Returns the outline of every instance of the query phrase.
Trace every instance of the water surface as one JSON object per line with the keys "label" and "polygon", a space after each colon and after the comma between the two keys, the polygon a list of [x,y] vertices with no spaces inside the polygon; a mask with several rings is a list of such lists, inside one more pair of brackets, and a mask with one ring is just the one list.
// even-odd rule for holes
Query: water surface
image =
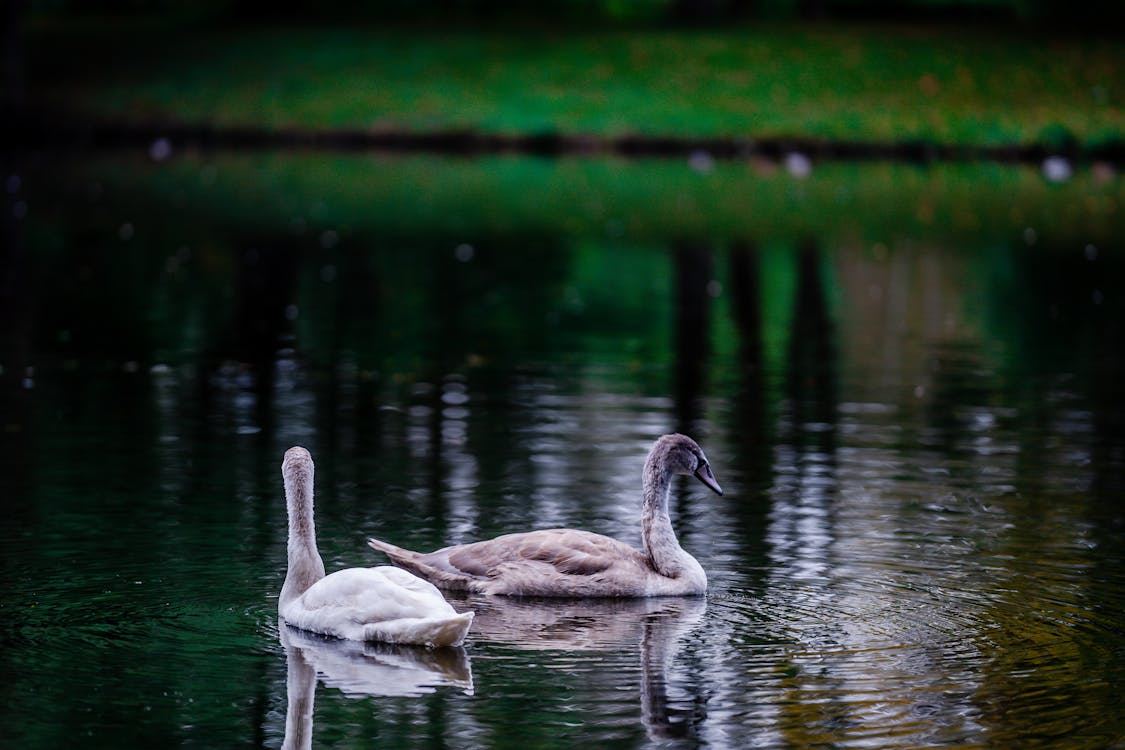
{"label": "water surface", "polygon": [[[24,164],[6,216],[9,268],[2,396],[4,499],[0,709],[9,743],[25,747],[281,746],[285,737],[323,747],[705,746],[710,747],[1120,747],[1125,741],[1125,571],[1125,415],[1121,236],[1120,187],[1084,177],[1053,187],[1022,168],[818,171],[806,182],[728,164],[703,177],[685,165],[394,160],[399,179],[435,185],[424,206],[364,209],[352,183],[337,194],[320,181],[321,157],[304,154],[249,168],[244,157],[193,156],[162,167],[112,158],[60,166]],[[533,527],[576,526],[637,543],[641,463],[653,439],[674,429],[694,435],[708,452],[724,496],[684,479],[672,499],[680,539],[709,572],[705,599],[567,602],[450,597],[479,614],[465,649],[434,652],[335,643],[277,626],[276,602],[285,567],[285,513],[278,467],[285,448],[302,443],[317,459],[317,528],[327,568],[383,563],[362,541],[373,533],[404,546],[431,548]],[[369,195],[398,196],[389,164],[369,159]],[[666,188],[652,215],[617,212],[656,181]],[[271,200],[232,207],[231,173]],[[538,210],[520,187],[529,169],[556,203]],[[770,189],[780,198],[767,219],[754,212]],[[845,198],[842,213],[816,215],[834,193]]]}

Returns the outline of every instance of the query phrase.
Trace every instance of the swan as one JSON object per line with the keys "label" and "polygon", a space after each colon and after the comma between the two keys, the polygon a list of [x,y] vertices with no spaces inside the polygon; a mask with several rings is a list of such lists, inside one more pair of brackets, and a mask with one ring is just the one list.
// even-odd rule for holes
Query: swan
{"label": "swan", "polygon": [[368,539],[369,546],[386,554],[395,564],[449,590],[508,596],[599,597],[692,596],[705,594],[708,578],[699,562],[680,547],[667,512],[673,474],[693,475],[716,494],[722,494],[703,451],[693,439],[677,433],[660,437],[651,448],[643,469],[642,551],[607,536],[574,529],[550,529],[504,535],[485,541],[447,547],[428,553],[413,552],[376,539]]}
{"label": "swan", "polygon": [[317,549],[313,516],[313,488],[314,466],[310,452],[298,446],[285,451],[282,467],[289,523],[287,573],[278,600],[279,617],[293,627],[343,639],[432,646],[457,646],[463,642],[474,616],[473,612],[457,613],[432,584],[402,569],[390,566],[344,569],[326,576],[323,563]]}

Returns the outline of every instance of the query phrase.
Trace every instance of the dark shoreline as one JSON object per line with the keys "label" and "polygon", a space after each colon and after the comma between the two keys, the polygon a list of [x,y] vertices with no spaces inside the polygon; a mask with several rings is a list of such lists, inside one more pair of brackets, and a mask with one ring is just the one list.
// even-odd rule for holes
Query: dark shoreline
{"label": "dark shoreline", "polygon": [[172,152],[184,149],[210,150],[303,149],[339,151],[414,152],[466,156],[508,154],[551,157],[566,156],[603,156],[683,158],[695,155],[717,159],[763,158],[774,161],[796,153],[820,161],[894,161],[916,164],[947,162],[990,162],[1014,164],[1037,164],[1054,155],[1078,162],[1102,162],[1125,167],[1125,139],[1090,147],[1078,144],[964,145],[915,140],[891,141],[824,140],[805,137],[696,137],[631,135],[605,136],[549,132],[532,134],[503,134],[464,130],[444,130],[424,132],[230,126],[156,120],[109,120],[51,113],[14,118],[2,127],[6,149],[148,149],[163,139]]}

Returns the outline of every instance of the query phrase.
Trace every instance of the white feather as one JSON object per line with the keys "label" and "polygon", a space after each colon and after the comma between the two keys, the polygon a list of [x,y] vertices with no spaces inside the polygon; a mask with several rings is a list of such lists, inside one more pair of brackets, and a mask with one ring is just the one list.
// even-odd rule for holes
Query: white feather
{"label": "white feather", "polygon": [[351,640],[373,640],[391,643],[439,646],[460,644],[473,618],[473,612],[458,614],[433,585],[398,568],[381,566],[373,568],[352,568],[335,572],[319,580],[298,597],[280,608],[280,614],[287,623],[301,629]]}
{"label": "white feather", "polygon": [[474,616],[472,612],[457,613],[434,585],[404,570],[389,566],[344,569],[326,576],[316,546],[312,507],[313,463],[307,450],[296,446],[287,451],[282,466],[289,516],[288,571],[279,599],[278,613],[285,622],[300,629],[351,640],[434,646],[456,646],[463,642]]}

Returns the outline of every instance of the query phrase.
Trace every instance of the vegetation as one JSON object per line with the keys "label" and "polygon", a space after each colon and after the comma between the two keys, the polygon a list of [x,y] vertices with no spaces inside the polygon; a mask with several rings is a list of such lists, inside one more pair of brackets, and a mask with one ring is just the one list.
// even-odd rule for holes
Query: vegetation
{"label": "vegetation", "polygon": [[766,138],[802,138],[856,142],[919,142],[982,145],[1044,144],[1056,148],[1119,144],[1125,128],[1123,43],[1115,39],[1056,38],[931,26],[744,26],[726,30],[588,29],[451,30],[428,27],[193,27],[188,34],[171,25],[144,26],[55,20],[34,23],[29,33],[28,92],[37,104],[97,118],[143,122],[209,123],[219,127],[330,129],[346,128],[367,132],[474,132],[512,134]]}
{"label": "vegetation", "polygon": [[[291,326],[281,314],[260,322],[253,311],[278,311],[298,300],[305,355],[325,365],[338,360],[340,348],[359,353],[360,369],[411,372],[440,352],[457,352],[451,368],[470,361],[508,360],[515,351],[534,363],[569,352],[597,352],[626,372],[637,362],[661,368],[668,364],[670,332],[650,319],[672,324],[673,258],[693,247],[714,258],[713,277],[728,297],[736,287],[731,258],[741,246],[753,246],[762,273],[762,339],[767,360],[782,361],[794,297],[797,250],[810,240],[827,254],[844,253],[854,268],[935,247],[956,268],[977,257],[975,271],[927,279],[928,287],[977,289],[983,278],[1003,287],[1004,294],[964,293],[965,300],[993,300],[1003,307],[1024,296],[1023,268],[1049,285],[1062,279],[1061,264],[1078,263],[1059,289],[1080,289],[1061,310],[1088,306],[1095,289],[1118,288],[1104,269],[1122,237],[1120,183],[1083,170],[1065,185],[1049,184],[1032,168],[995,165],[828,164],[803,181],[775,168],[721,162],[705,174],[672,160],[380,157],[310,153],[180,154],[164,163],[112,154],[67,165],[45,164],[25,175],[30,204],[35,210],[26,223],[28,286],[57,289],[69,304],[47,295],[35,318],[46,345],[80,359],[87,350],[140,361],[194,358],[209,340],[211,357],[249,350],[274,357],[273,326]],[[867,290],[864,273],[838,270],[845,277],[828,287]],[[732,353],[739,339],[728,325],[715,336],[715,350]],[[847,309],[880,305],[858,292]],[[1058,289],[1027,297],[1043,309]],[[1060,328],[1059,340],[1076,341],[1077,325]],[[1116,309],[1121,300],[1107,292],[1103,309]],[[1035,329],[1039,332],[1073,319],[1063,316]],[[146,325],[138,326],[135,310],[146,310]]]}

